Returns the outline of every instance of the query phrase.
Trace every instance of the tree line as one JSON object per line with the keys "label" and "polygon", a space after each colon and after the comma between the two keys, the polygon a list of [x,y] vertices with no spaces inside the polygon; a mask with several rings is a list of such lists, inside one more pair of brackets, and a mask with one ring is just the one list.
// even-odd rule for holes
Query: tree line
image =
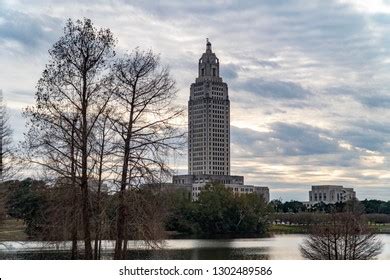
{"label": "tree line", "polygon": [[[283,202],[279,200],[272,200],[269,205],[273,208],[272,221],[276,224],[284,224],[308,226],[313,225],[321,224],[328,218],[328,214],[345,212],[350,207],[351,201],[344,202],[340,202],[333,204],[326,204],[322,202],[316,204],[310,207],[308,207],[300,201],[289,201]],[[374,224],[390,224],[390,201],[384,201],[372,199],[372,200],[365,199],[365,200],[352,202],[358,204],[361,214],[365,219],[367,223]]]}
{"label": "tree line", "polygon": [[[197,201],[192,201],[185,190],[160,190],[158,186],[146,186],[136,191],[127,191],[133,203],[128,205],[128,226],[125,230],[128,240],[145,240],[151,247],[158,248],[162,245],[158,242],[167,237],[170,231],[186,235],[194,235],[198,237],[233,236],[263,236],[268,234],[272,223],[303,225],[307,230],[308,235],[300,246],[303,257],[311,259],[374,259],[382,250],[383,244],[370,226],[370,215],[386,215],[384,214],[366,214],[363,205],[358,201],[350,201],[344,204],[344,207],[329,213],[321,212],[275,213],[272,206],[254,194],[236,195],[230,190],[218,184],[207,185]],[[70,214],[74,201],[66,186],[59,185],[53,188],[43,181],[27,179],[22,181],[10,181],[3,183],[2,190],[7,185],[8,191],[6,203],[8,215],[14,218],[23,219],[26,225],[26,232],[30,238],[36,240],[59,241],[71,240],[74,223]],[[92,219],[100,221],[100,237],[98,241],[116,239],[116,215],[118,200],[117,193],[110,194],[103,191],[101,198],[101,209],[104,209],[104,217],[98,217],[98,213],[93,211]],[[77,231],[83,231],[82,218],[80,211],[77,216]],[[97,195],[96,191],[91,191],[91,203],[96,206]],[[92,236],[96,237],[98,227],[91,227]],[[102,249],[98,242],[97,258],[101,257]]]}
{"label": "tree line", "polygon": [[[332,204],[328,204],[321,202],[315,204],[309,207],[302,202],[294,200],[282,202],[281,200],[273,200],[270,202],[275,212],[280,213],[294,213],[311,212],[315,212],[330,213],[335,211],[340,212],[347,207],[348,202],[339,202]],[[369,214],[390,214],[390,201],[384,201],[373,199],[367,199],[359,201],[363,209],[364,213]]]}
{"label": "tree line", "polygon": [[[126,232],[128,239],[143,240],[147,241],[149,245],[159,247],[158,240],[165,238],[169,232],[174,232],[187,235],[191,234],[199,236],[212,236],[226,234],[254,234],[260,237],[268,232],[271,221],[271,209],[263,199],[255,194],[245,194],[238,196],[221,184],[207,185],[197,201],[190,200],[187,192],[178,190],[160,190],[158,185],[154,186],[146,186],[137,190],[131,190],[126,193],[132,203],[127,206],[127,216],[128,222]],[[72,230],[76,227],[76,232],[81,232],[83,227],[81,209],[74,216],[72,212],[74,201],[71,193],[67,191],[68,186],[57,183],[55,187],[49,185],[44,181],[29,179],[21,181],[8,181],[2,184],[1,189],[7,189],[6,209],[9,216],[18,219],[22,219],[26,225],[26,233],[32,240],[55,241],[61,241],[72,240]],[[97,201],[100,199],[100,209],[104,209],[103,215],[93,209],[92,221],[100,221],[99,226],[92,222],[91,232],[93,237],[100,236],[97,241],[116,239],[116,213],[118,205],[118,194],[102,192],[99,198],[96,190],[90,193],[91,205],[97,207]],[[101,247],[98,246],[98,258],[101,253]],[[76,216],[76,221],[72,220]]]}
{"label": "tree line", "polygon": [[[25,231],[29,239],[44,241],[68,241],[73,239],[73,229],[78,233],[83,231],[81,207],[74,216],[73,210],[74,204],[79,202],[74,201],[71,193],[67,191],[68,186],[59,184],[51,187],[46,181],[29,179],[20,181],[14,180],[2,183],[1,188],[7,190],[5,209],[9,217],[23,220],[26,226]],[[164,222],[168,212],[168,193],[160,192],[153,188],[142,188],[137,190],[129,190],[126,194],[127,201],[132,202],[127,205],[128,213],[127,212],[128,225],[125,230],[127,239],[144,240],[151,246],[159,246],[158,240],[162,240],[165,236]],[[92,207],[92,221],[91,234],[94,240],[97,240],[97,259],[101,257],[102,249],[101,240],[116,240],[116,225],[118,201],[118,193],[102,192],[99,198],[97,191],[93,190],[90,194],[90,200]],[[77,257],[85,257],[84,251],[71,253],[78,253]],[[100,203],[101,212],[96,211],[98,199]],[[98,227],[95,221],[99,221]]]}
{"label": "tree line", "polygon": [[177,196],[173,203],[173,207],[168,216],[166,227],[169,230],[187,234],[194,234],[204,236],[212,236],[226,234],[237,234],[241,236],[251,234],[258,236],[264,235],[268,233],[271,222],[271,216],[272,210],[266,202],[260,197],[254,193],[250,194],[235,195],[231,189],[226,188],[221,184],[208,184],[202,191],[196,201],[191,201],[182,196]]}

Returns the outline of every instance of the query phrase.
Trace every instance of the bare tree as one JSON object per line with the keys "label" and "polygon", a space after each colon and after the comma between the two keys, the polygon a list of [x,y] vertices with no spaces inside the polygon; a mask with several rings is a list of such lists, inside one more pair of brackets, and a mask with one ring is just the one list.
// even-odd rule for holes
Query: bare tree
{"label": "bare tree", "polygon": [[321,224],[314,226],[312,232],[300,247],[301,254],[307,259],[318,260],[366,260],[375,258],[381,252],[383,245],[374,232],[369,229],[367,221],[359,214],[351,212],[345,212],[341,213],[335,213],[328,215],[328,219]]}
{"label": "bare tree", "polygon": [[[182,114],[182,110],[172,103],[175,97],[175,84],[166,67],[162,67],[158,57],[151,52],[135,51],[112,64],[114,40],[109,30],[96,30],[89,19],[75,22],[68,21],[64,30],[64,34],[49,52],[51,59],[38,83],[35,106],[29,107],[25,110],[25,115],[28,119],[28,132],[26,136],[27,159],[42,166],[57,182],[49,193],[59,194],[63,201],[58,203],[64,211],[49,210],[46,229],[56,229],[53,235],[72,239],[72,259],[77,257],[77,243],[80,224],[82,228],[84,242],[85,258],[100,259],[101,239],[109,236],[112,228],[108,216],[112,213],[105,208],[110,205],[110,199],[102,192],[103,182],[110,180],[118,187],[119,191],[113,198],[117,200],[115,237],[116,241],[115,258],[124,258],[127,246],[127,239],[142,235],[146,240],[156,240],[162,231],[162,208],[151,198],[146,198],[143,192],[137,193],[140,185],[161,180],[171,173],[167,163],[168,153],[181,146],[183,133],[176,129],[175,120]],[[92,237],[96,242],[92,251]],[[61,214],[66,215],[61,219],[57,219]]]}
{"label": "bare tree", "polygon": [[0,89],[0,182],[3,182],[11,177],[11,173],[12,167],[10,163],[13,156],[13,151],[11,146],[12,144],[12,130],[9,124],[9,117],[7,109],[3,101],[3,93]]}
{"label": "bare tree", "polygon": [[151,51],[144,52],[137,49],[132,53],[117,61],[112,69],[116,87],[115,97],[117,113],[112,118],[113,128],[118,136],[116,155],[120,166],[118,170],[119,183],[116,237],[116,242],[114,258],[121,259],[125,257],[127,240],[126,229],[129,225],[128,216],[129,209],[127,206],[133,202],[127,200],[126,190],[139,187],[143,183],[157,180],[170,172],[166,162],[167,154],[170,150],[175,149],[181,144],[177,141],[183,136],[175,127],[173,122],[182,114],[182,110],[172,103],[175,97],[175,83],[172,79],[167,68],[161,66],[158,56],[154,55]]}
{"label": "bare tree", "polygon": [[[165,223],[168,213],[168,206],[163,198],[164,193],[159,191],[158,186],[153,186],[151,187],[146,187],[139,189],[132,189],[127,191],[125,201],[128,202],[127,207],[127,214],[128,214],[126,223],[127,227],[125,230],[126,231],[126,235],[129,239],[142,240],[151,248],[158,248],[162,245],[160,241],[165,237]],[[126,238],[124,243],[128,242]]]}
{"label": "bare tree", "polygon": [[77,182],[81,191],[81,204],[85,255],[86,259],[92,259],[91,230],[91,212],[90,197],[88,185],[96,163],[92,156],[92,140],[97,121],[106,109],[111,96],[110,91],[111,79],[108,73],[109,61],[114,55],[113,47],[115,42],[109,29],[96,29],[88,18],[74,22],[69,19],[64,29],[64,35],[57,41],[49,52],[51,59],[38,83],[35,106],[27,108],[26,114],[29,119],[28,147],[30,152],[29,157],[30,161],[41,164],[61,177],[72,178],[73,183]]}
{"label": "bare tree", "polygon": [[95,169],[94,173],[96,177],[96,204],[93,210],[95,236],[94,241],[94,259],[100,259],[101,251],[101,238],[103,231],[103,222],[107,216],[105,212],[107,210],[103,207],[102,196],[102,192],[103,182],[107,182],[111,179],[112,171],[114,167],[114,149],[115,147],[114,143],[115,134],[112,128],[112,124],[110,120],[110,115],[115,114],[114,108],[110,107],[101,115],[97,121],[92,145],[93,149],[93,156],[95,163]]}
{"label": "bare tree", "polygon": [[[41,114],[40,119],[29,118],[29,130],[26,136],[27,158],[30,162],[37,163],[44,167],[45,177],[48,182],[52,181],[52,189],[47,189],[48,193],[47,197],[49,201],[54,201],[51,205],[53,209],[50,208],[46,211],[48,224],[42,237],[48,238],[58,236],[57,228],[67,229],[71,232],[72,248],[72,260],[77,258],[77,251],[78,229],[80,208],[80,161],[79,157],[80,151],[77,147],[75,134],[77,130],[78,119],[78,115],[72,115],[69,111],[64,111],[63,115],[44,115],[45,119]],[[66,122],[63,118],[69,118],[70,123]],[[64,224],[61,226],[57,225],[61,220]],[[33,111],[27,111],[26,114],[31,114]],[[64,232],[64,237],[68,234]],[[52,234],[49,230],[53,230]]]}

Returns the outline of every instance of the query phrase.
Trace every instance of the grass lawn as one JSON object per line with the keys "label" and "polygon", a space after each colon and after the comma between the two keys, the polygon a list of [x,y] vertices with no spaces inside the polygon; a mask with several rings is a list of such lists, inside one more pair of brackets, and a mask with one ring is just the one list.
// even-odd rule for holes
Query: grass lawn
{"label": "grass lawn", "polygon": [[0,241],[22,241],[27,240],[27,236],[24,231],[25,227],[25,226],[22,220],[11,219],[7,219],[2,223],[0,225]]}
{"label": "grass lawn", "polygon": [[307,230],[305,226],[299,225],[295,225],[277,224],[272,224],[270,230],[272,233],[287,234],[296,234],[307,233]]}
{"label": "grass lawn", "polygon": [[[272,233],[287,234],[298,234],[307,233],[307,230],[305,226],[299,225],[276,224],[272,224],[270,230]],[[377,233],[384,233],[389,234],[390,232],[390,224],[378,224],[369,226]]]}
{"label": "grass lawn", "polygon": [[377,233],[390,233],[390,224],[378,224],[374,225],[370,225],[370,227],[372,227],[376,232]]}

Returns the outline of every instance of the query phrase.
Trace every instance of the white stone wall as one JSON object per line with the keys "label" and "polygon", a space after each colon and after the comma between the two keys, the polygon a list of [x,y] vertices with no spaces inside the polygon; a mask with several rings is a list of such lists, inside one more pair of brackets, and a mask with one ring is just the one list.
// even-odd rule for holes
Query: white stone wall
{"label": "white stone wall", "polygon": [[[268,203],[270,199],[269,190],[269,188],[264,186],[243,185],[233,184],[225,184],[224,187],[230,189],[233,193],[238,195],[254,193],[258,194],[258,195],[263,197],[264,201]],[[194,183],[192,186],[192,200],[194,201],[198,200],[198,198],[200,194],[204,189],[207,183]]]}
{"label": "white stone wall", "polygon": [[309,193],[309,201],[311,205],[316,203],[323,202],[327,204],[333,204],[339,202],[344,202],[356,198],[356,194],[353,188],[344,188],[343,186],[329,185],[321,185],[317,186],[312,186],[312,190]]}

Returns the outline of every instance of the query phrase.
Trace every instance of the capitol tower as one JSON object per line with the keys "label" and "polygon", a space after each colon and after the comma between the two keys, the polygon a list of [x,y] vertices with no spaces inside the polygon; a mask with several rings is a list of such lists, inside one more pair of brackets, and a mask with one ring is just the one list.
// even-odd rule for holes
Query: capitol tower
{"label": "capitol tower", "polygon": [[198,65],[198,74],[194,83],[191,84],[188,105],[188,175],[179,175],[173,176],[173,185],[178,188],[183,188],[187,190],[191,193],[192,200],[197,200],[201,191],[204,189],[207,184],[216,183],[222,184],[227,188],[231,189],[235,194],[241,194],[256,193],[266,201],[269,202],[269,191],[268,187],[264,187],[249,185],[244,185],[244,176],[231,176],[230,147],[230,104],[228,92],[228,85],[225,83],[220,75],[220,65],[219,60],[212,50],[211,42],[207,39],[206,45],[206,49],[199,60]]}
{"label": "capitol tower", "polygon": [[199,60],[198,69],[198,76],[190,89],[190,98],[188,104],[188,172],[192,175],[208,174],[213,175],[230,175],[230,104],[228,94],[228,86],[223,81],[219,74],[219,60],[212,51],[211,44],[207,39],[206,50]]}

